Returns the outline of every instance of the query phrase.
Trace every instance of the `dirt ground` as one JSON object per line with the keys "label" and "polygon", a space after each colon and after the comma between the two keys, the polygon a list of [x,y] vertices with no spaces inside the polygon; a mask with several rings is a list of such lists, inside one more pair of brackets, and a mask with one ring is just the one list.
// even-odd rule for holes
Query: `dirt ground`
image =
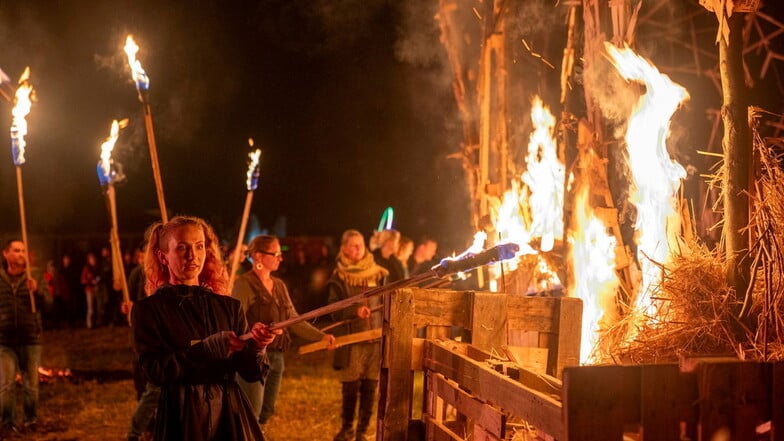
{"label": "dirt ground", "polygon": [[[136,400],[131,373],[133,356],[131,346],[130,328],[125,327],[46,331],[42,358],[42,367],[55,370],[70,369],[71,377],[55,377],[42,383],[40,389],[39,424],[34,432],[8,435],[2,439],[41,441],[89,441],[124,440],[130,419],[135,408]],[[287,355],[282,389],[277,403],[276,414],[268,423],[267,434],[272,441],[296,441],[331,440],[340,427],[340,384],[331,366],[331,354],[323,351],[300,356],[293,352]]]}

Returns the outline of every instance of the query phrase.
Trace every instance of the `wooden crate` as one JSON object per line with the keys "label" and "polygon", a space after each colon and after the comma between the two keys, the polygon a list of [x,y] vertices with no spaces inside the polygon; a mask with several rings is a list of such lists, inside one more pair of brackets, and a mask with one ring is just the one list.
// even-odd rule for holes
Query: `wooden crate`
{"label": "wooden crate", "polygon": [[646,441],[697,440],[767,440],[784,441],[784,363],[725,361],[718,362],[705,359],[694,363],[684,371],[677,365],[607,366],[593,366],[565,369],[562,396],[564,412],[564,435],[566,440],[603,441],[620,441],[624,439],[637,439]]}
{"label": "wooden crate", "polygon": [[[423,421],[412,421],[413,371],[423,369],[424,361],[422,350],[428,343],[416,340],[416,329],[425,328],[427,338],[444,338],[457,333],[469,337],[475,352],[506,354],[510,331],[536,333],[535,346],[546,350],[545,372],[557,377],[566,366],[577,365],[579,360],[580,332],[582,305],[579,299],[516,296],[497,293],[482,292],[414,289],[402,289],[385,296],[382,360],[378,417],[378,440],[408,440],[409,426],[423,427]],[[426,398],[429,394],[429,387],[444,384],[428,378],[424,386]],[[529,353],[539,353],[533,349]]]}

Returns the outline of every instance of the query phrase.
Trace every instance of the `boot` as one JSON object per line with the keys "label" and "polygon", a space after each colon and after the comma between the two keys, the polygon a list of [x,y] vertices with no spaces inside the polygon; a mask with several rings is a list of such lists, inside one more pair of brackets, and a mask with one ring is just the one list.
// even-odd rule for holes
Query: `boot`
{"label": "boot", "polygon": [[342,382],[342,413],[341,411],[342,424],[340,432],[335,436],[334,441],[351,441],[354,435],[354,429],[353,427],[356,410],[357,400],[360,388],[360,381]]}
{"label": "boot", "polygon": [[356,436],[355,441],[369,441],[370,438],[366,435],[369,426],[376,400],[376,392],[378,381],[376,380],[369,380],[363,379],[361,382],[359,394],[359,412]]}

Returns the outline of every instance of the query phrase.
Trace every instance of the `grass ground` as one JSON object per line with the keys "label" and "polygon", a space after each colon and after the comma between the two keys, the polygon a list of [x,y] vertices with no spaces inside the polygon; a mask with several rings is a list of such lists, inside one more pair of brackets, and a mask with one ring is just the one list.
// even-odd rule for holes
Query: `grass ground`
{"label": "grass ground", "polygon": [[[136,403],[135,393],[131,376],[132,354],[129,328],[100,328],[91,330],[82,329],[51,331],[46,332],[41,367],[52,369],[70,369],[74,376],[66,379],[60,378],[42,383],[40,388],[39,427],[33,432],[21,434],[7,434],[5,439],[39,441],[100,441],[123,440]],[[276,415],[268,422],[267,433],[272,441],[298,441],[331,440],[340,426],[340,384],[330,364],[331,353],[323,351],[300,356],[295,353],[287,354],[282,390],[277,403]]]}

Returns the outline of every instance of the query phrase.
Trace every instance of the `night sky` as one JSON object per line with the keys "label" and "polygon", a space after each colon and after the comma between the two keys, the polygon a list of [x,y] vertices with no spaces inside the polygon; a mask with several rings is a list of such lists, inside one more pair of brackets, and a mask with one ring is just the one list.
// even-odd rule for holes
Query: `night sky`
{"label": "night sky", "polygon": [[[127,180],[117,186],[120,232],[139,232],[156,219],[157,206],[142,111],[122,47],[129,32],[141,48],[138,57],[151,79],[150,99],[166,200],[171,214],[200,215],[210,220],[224,240],[234,241],[246,194],[247,140],[251,136],[262,150],[260,185],[254,196],[252,212],[261,228],[273,229],[285,216],[288,235],[337,235],[348,227],[368,233],[376,227],[385,206],[395,207],[395,227],[409,236],[432,235],[448,248],[461,247],[470,240],[466,190],[460,162],[445,157],[459,148],[460,135],[449,70],[434,18],[437,2],[352,0],[184,1],[34,1],[0,3],[0,67],[15,83],[25,66],[30,65],[38,99],[28,118],[27,163],[22,167],[29,235],[63,235],[109,231],[109,218],[95,172],[100,146],[114,118],[130,118],[115,148],[115,159],[123,164]],[[19,221],[16,181],[9,147],[0,166],[0,232],[18,235]],[[0,133],[8,133],[11,104],[0,100]]]}

